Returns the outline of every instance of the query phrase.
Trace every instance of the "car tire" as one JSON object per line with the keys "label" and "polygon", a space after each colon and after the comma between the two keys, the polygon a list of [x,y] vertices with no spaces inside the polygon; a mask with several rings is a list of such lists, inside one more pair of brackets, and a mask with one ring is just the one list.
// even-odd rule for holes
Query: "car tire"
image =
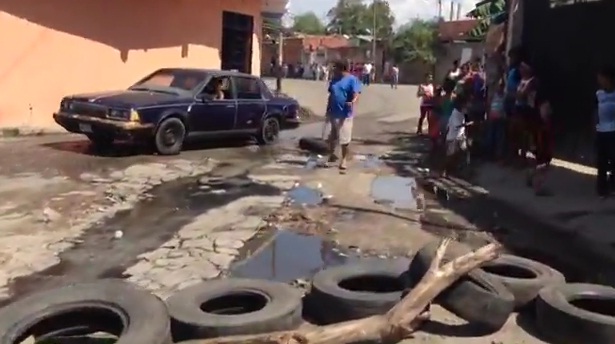
{"label": "car tire", "polygon": [[38,342],[72,333],[85,333],[106,332],[118,336],[117,344],[171,344],[170,323],[165,305],[159,298],[124,281],[111,279],[73,285],[45,291],[28,296],[0,309],[0,344],[20,343],[23,339],[33,336]]}
{"label": "car tire", "polygon": [[186,128],[183,122],[179,118],[171,117],[162,121],[156,131],[154,141],[156,151],[161,155],[176,155],[181,152],[186,134]]}
{"label": "car tire", "polygon": [[116,138],[112,135],[104,134],[88,134],[85,136],[87,136],[91,143],[95,148],[108,148],[112,146]]}
{"label": "car tire", "polygon": [[[514,297],[502,282],[480,269],[476,269],[471,271],[436,297],[435,301],[448,310],[469,322],[477,324],[487,330],[494,332],[500,329],[507,321],[514,308]],[[411,279],[418,281],[426,274],[433,259],[434,259],[439,242],[432,242],[420,249],[411,261],[408,272]],[[449,245],[444,261],[449,261],[470,251],[470,249],[461,244],[453,242]]]}
{"label": "car tire", "polygon": [[300,149],[308,151],[312,153],[325,155],[329,154],[330,149],[327,141],[320,138],[312,137],[302,137],[299,141],[298,145]]}
{"label": "car tire", "polygon": [[560,272],[542,263],[525,258],[511,255],[503,255],[495,260],[484,265],[481,269],[487,273],[490,277],[503,283],[513,295],[515,299],[515,308],[519,310],[533,302],[541,289],[547,286],[566,283],[564,275]]}
{"label": "car tire", "polygon": [[257,140],[259,144],[264,145],[269,145],[274,144],[278,141],[280,134],[280,121],[275,117],[271,116],[266,118],[265,118],[258,131],[257,136]]}
{"label": "car tire", "polygon": [[302,301],[301,294],[294,288],[286,284],[263,280],[237,279],[231,279],[208,281],[179,291],[166,300],[167,305],[171,317],[173,337],[175,341],[210,338],[225,336],[254,334],[295,329],[302,323]]}
{"label": "car tire", "polygon": [[610,344],[615,343],[615,317],[612,312],[606,313],[599,313],[591,310],[591,304],[584,309],[572,303],[581,300],[590,301],[599,309],[608,309],[615,300],[615,289],[606,286],[587,284],[560,284],[546,287],[540,291],[536,300],[536,327],[540,333],[555,343],[577,343]]}
{"label": "car tire", "polygon": [[372,261],[339,266],[326,269],[319,272],[313,277],[309,298],[308,316],[320,323],[327,324],[363,318],[375,315],[384,314],[400,301],[405,290],[409,287],[410,283],[406,278],[405,267],[397,262],[393,261]]}

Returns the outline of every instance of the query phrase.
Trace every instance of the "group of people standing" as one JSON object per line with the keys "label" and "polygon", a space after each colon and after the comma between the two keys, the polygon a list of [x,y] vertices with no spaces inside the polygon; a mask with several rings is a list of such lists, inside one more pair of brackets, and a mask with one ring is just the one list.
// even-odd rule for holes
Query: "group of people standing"
{"label": "group of people standing", "polygon": [[547,191],[544,187],[545,174],[551,161],[552,151],[552,134],[550,122],[551,110],[548,102],[529,63],[521,60],[518,50],[512,50],[509,54],[509,67],[503,76],[489,85],[480,59],[461,65],[456,60],[440,86],[433,86],[431,75],[419,88],[417,96],[421,97],[421,114],[417,130],[417,134],[422,134],[423,121],[427,119],[434,152],[445,151],[445,162],[443,168],[443,174],[454,172],[459,164],[461,153],[471,148],[473,153],[479,151],[483,157],[505,164],[525,164],[527,153],[532,152],[535,158],[534,163],[528,170],[527,179],[528,186],[532,187],[537,195],[546,195]]}
{"label": "group of people standing", "polygon": [[[473,152],[479,151],[483,157],[505,165],[527,166],[526,184],[533,189],[536,195],[542,196],[551,194],[545,187],[546,176],[552,159],[554,147],[554,134],[552,124],[552,110],[544,83],[540,83],[529,60],[523,58],[520,48],[508,51],[508,62],[503,74],[489,83],[479,60],[460,66],[456,60],[441,85],[434,85],[431,75],[427,76],[425,82],[419,86],[417,96],[421,98],[420,115],[417,132],[423,134],[423,121],[427,120],[434,155],[445,151],[443,170],[444,175],[456,170],[461,152],[471,148]],[[615,189],[615,69],[603,68],[597,75],[598,89],[596,93],[596,157],[597,167],[596,190],[599,196],[606,197]],[[533,154],[533,159],[527,160],[529,153]]]}

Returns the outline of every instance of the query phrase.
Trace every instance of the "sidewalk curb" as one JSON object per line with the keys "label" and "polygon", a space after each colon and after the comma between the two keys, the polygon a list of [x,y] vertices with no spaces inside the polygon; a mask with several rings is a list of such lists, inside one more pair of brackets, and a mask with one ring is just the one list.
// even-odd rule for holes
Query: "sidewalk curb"
{"label": "sidewalk curb", "polygon": [[20,127],[0,127],[0,140],[5,139],[21,137],[38,136],[52,135],[63,134],[67,132],[62,129],[41,128],[33,127],[22,126]]}
{"label": "sidewalk curb", "polygon": [[[570,234],[575,234],[577,240],[581,241],[580,246],[584,246],[590,248],[591,254],[598,258],[605,261],[609,264],[615,265],[615,251],[608,245],[606,245],[602,242],[590,239],[569,226],[549,217],[545,217],[544,215],[508,200],[487,193],[477,192],[477,197],[483,197],[487,199],[515,209],[516,212],[530,218],[538,224],[544,225],[544,230],[554,233],[559,232],[564,232]],[[413,173],[418,183],[424,187],[427,191],[431,193],[433,188],[432,182],[428,176],[425,176],[420,173]],[[477,184],[468,183],[476,189],[484,189],[481,185]],[[478,190],[471,190],[475,192]]]}

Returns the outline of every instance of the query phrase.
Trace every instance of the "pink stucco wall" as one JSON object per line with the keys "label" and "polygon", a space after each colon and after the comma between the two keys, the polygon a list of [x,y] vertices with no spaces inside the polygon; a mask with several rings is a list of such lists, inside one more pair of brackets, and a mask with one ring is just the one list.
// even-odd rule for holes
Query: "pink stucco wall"
{"label": "pink stucco wall", "polygon": [[163,67],[187,67],[220,68],[221,24],[223,10],[243,13],[256,17],[253,41],[252,72],[260,75],[261,0],[16,0],[0,0],[0,127],[24,126],[54,128],[52,114],[63,95],[82,92],[123,89],[155,69]]}

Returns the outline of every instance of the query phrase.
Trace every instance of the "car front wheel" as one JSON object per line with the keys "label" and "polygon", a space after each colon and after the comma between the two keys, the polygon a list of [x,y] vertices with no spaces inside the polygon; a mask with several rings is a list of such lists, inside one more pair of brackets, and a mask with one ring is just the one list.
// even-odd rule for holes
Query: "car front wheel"
{"label": "car front wheel", "polygon": [[161,155],[176,155],[181,152],[186,132],[186,127],[180,119],[176,118],[168,118],[161,123],[156,131],[154,140],[156,151]]}
{"label": "car front wheel", "polygon": [[276,143],[278,141],[280,133],[280,123],[278,119],[274,117],[267,117],[263,122],[261,126],[257,135],[257,139],[260,144],[268,145]]}

